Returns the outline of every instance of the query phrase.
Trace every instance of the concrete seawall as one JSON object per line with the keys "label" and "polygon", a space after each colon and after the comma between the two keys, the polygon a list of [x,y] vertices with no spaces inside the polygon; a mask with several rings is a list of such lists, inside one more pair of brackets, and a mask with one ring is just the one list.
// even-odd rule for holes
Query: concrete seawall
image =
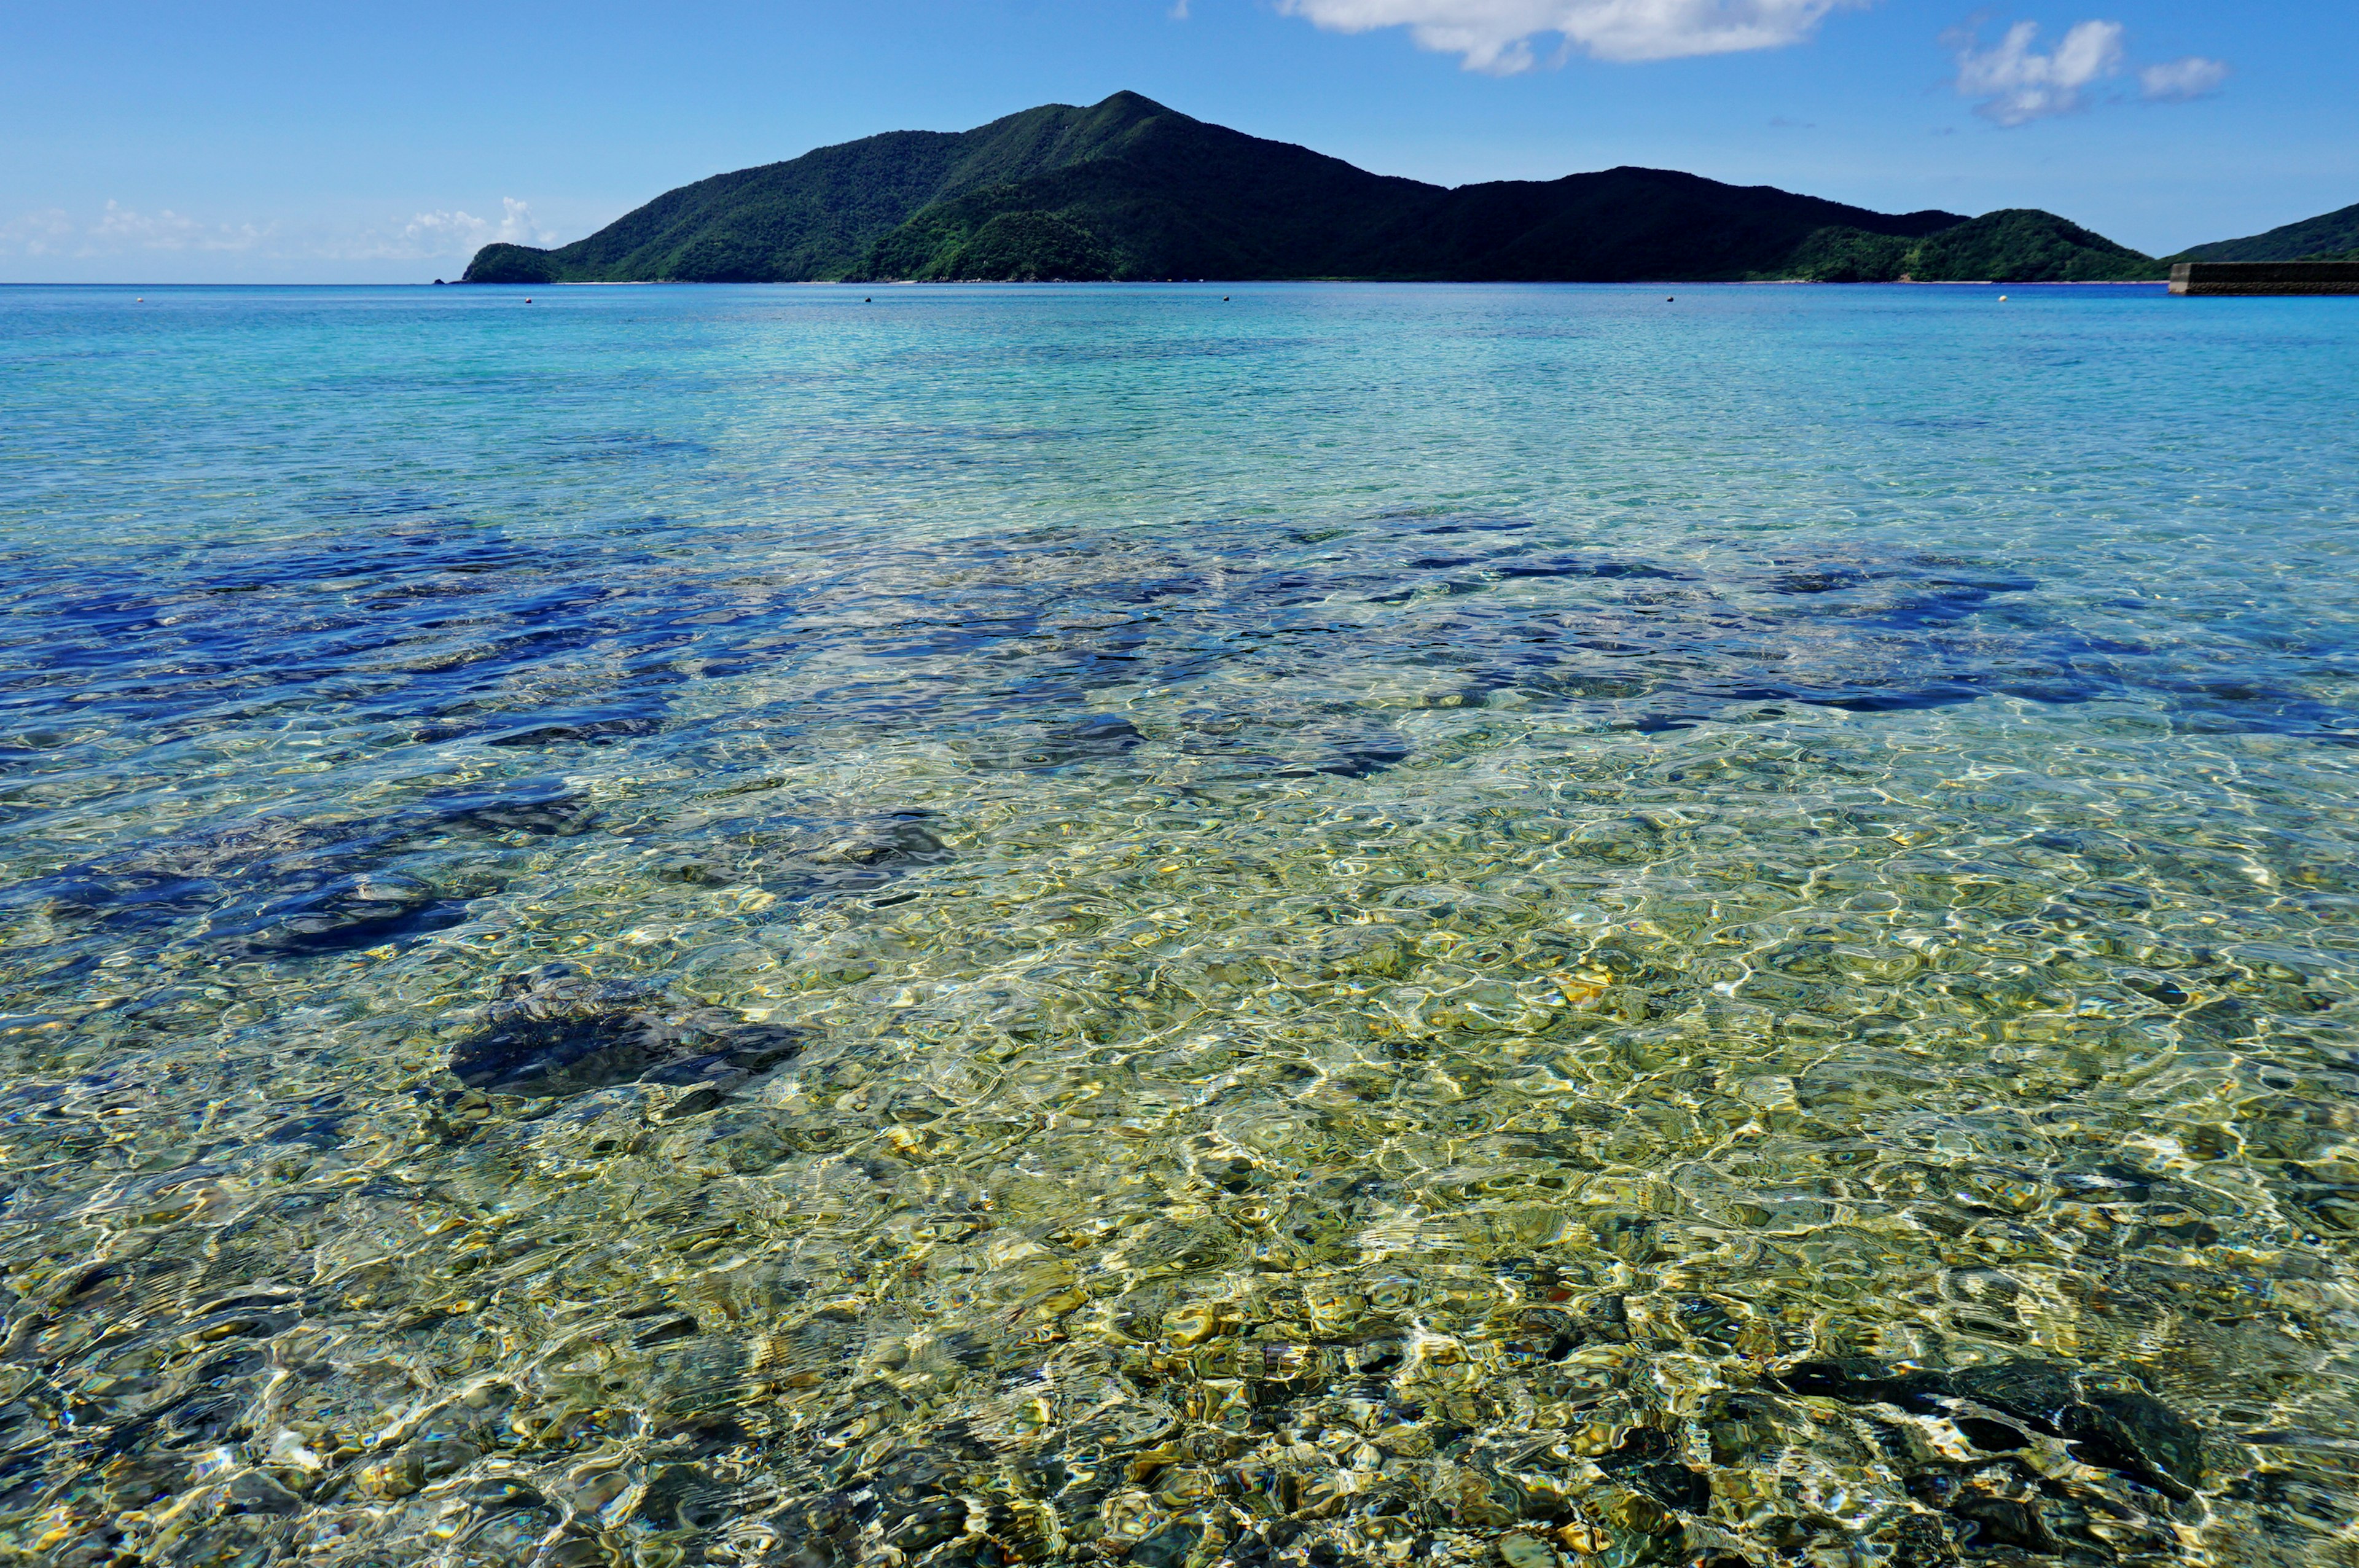
{"label": "concrete seawall", "polygon": [[2172,268],[2169,291],[2174,295],[2245,296],[2359,295],[2359,262],[2295,262],[2291,263],[2178,263]]}

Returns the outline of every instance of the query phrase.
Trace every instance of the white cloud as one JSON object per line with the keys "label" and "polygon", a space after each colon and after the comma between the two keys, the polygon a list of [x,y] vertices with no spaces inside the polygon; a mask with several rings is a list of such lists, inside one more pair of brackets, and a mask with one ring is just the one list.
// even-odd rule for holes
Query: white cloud
{"label": "white cloud", "polygon": [[251,224],[208,224],[166,208],[148,214],[109,200],[98,221],[82,229],[75,254],[84,256],[117,254],[129,251],[203,252],[239,252],[254,250],[266,240],[271,231]]}
{"label": "white cloud", "polygon": [[488,242],[548,244],[556,235],[538,224],[527,203],[505,197],[497,218],[478,216],[460,209],[415,213],[407,222],[341,230],[311,229],[287,235],[275,224],[206,222],[168,208],[147,212],[110,200],[95,217],[83,222],[63,209],[46,209],[0,226],[0,253],[32,257],[103,257],[141,253],[243,253],[278,260],[417,261],[465,258]]}
{"label": "white cloud", "polygon": [[1962,95],[1984,99],[1977,111],[2003,125],[2015,126],[2083,108],[2087,88],[2119,72],[2123,65],[2125,28],[2120,23],[2091,20],[2072,26],[2050,53],[2042,54],[2032,49],[2039,29],[2035,22],[2017,22],[1996,46],[1984,50],[1970,37],[1960,47],[1957,88]]}
{"label": "white cloud", "polygon": [[16,249],[29,256],[57,254],[66,250],[78,231],[65,210],[52,208],[30,213],[0,228],[0,250]]}
{"label": "white cloud", "polygon": [[1278,0],[1278,8],[1328,30],[1353,33],[1405,26],[1421,49],[1459,55],[1465,69],[1504,75],[1527,70],[1538,62],[1532,41],[1550,33],[1562,38],[1560,59],[1576,49],[1605,61],[1642,61],[1777,48],[1807,38],[1830,11],[1868,4],[1873,0]]}
{"label": "white cloud", "polygon": [[468,254],[491,242],[543,246],[555,237],[535,222],[528,203],[503,197],[503,213],[497,222],[458,210],[417,213],[396,237],[386,237],[383,247],[373,253],[385,257],[424,258]]}
{"label": "white cloud", "polygon": [[2142,96],[2155,102],[2181,102],[2205,96],[2217,90],[2231,72],[2227,63],[2194,55],[2174,61],[2145,67],[2138,72]]}

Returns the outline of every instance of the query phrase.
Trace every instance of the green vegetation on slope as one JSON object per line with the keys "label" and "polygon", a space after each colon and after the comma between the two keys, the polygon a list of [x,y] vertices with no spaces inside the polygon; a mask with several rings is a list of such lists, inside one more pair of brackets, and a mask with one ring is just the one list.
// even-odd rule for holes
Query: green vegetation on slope
{"label": "green vegetation on slope", "polygon": [[473,283],[541,284],[558,281],[559,268],[550,252],[506,243],[494,243],[480,249],[462,280]]}
{"label": "green vegetation on slope", "polygon": [[1106,279],[1326,277],[1535,281],[1705,280],[1788,276],[1854,281],[1906,276],[2088,279],[2159,276],[2150,260],[2047,213],[2010,211],[1971,221],[1940,211],[1889,215],[1766,187],[1735,187],[1674,171],[1624,168],[1544,182],[1506,181],[1448,189],[1374,174],[1299,146],[1252,137],[1123,92],[1088,109],[1046,105],[963,134],[897,132],[681,187],[582,241],[551,251],[488,245],[466,274],[473,282]]}
{"label": "green vegetation on slope", "polygon": [[1775,276],[1823,282],[1960,281],[2039,282],[2143,281],[2167,276],[2165,265],[2045,211],[2021,209],[1996,211],[1913,241],[1833,228],[1810,235]]}
{"label": "green vegetation on slope", "polygon": [[1813,232],[1777,269],[1761,275],[1764,279],[1786,279],[1831,283],[1891,282],[1913,277],[1910,262],[1916,243],[1905,237],[1873,233],[1838,225]]}
{"label": "green vegetation on slope", "polygon": [[2175,262],[2272,262],[2345,259],[2359,249],[2359,203],[2316,217],[2274,229],[2260,234],[2199,245],[2167,259]]}
{"label": "green vegetation on slope", "polygon": [[905,225],[886,242],[900,263],[890,276],[921,280],[1093,281],[1115,277],[1121,268],[1115,257],[1091,232],[1060,216],[1031,210],[977,212],[967,222],[951,203],[929,211],[930,221]]}
{"label": "green vegetation on slope", "polygon": [[[1158,105],[1125,92],[1088,109],[1052,105],[1016,114],[967,133],[895,132],[816,151],[793,160],[719,175],[666,193],[582,241],[544,253],[511,246],[486,246],[468,270],[467,281],[799,281],[844,277],[859,268],[876,242],[927,204],[969,189],[1020,179],[1045,168],[1088,159]],[[535,254],[547,257],[549,278],[522,276]]]}
{"label": "green vegetation on slope", "polygon": [[1091,160],[931,204],[877,244],[861,276],[883,279],[989,277],[961,253],[962,239],[1008,212],[1049,213],[1096,240],[1111,263],[1102,275],[1115,277],[1327,277],[1539,281],[1736,277],[1774,265],[1813,231],[1836,224],[1916,237],[1960,222],[1958,215],[1930,211],[1896,217],[1764,187],[1737,188],[1672,171],[1621,168],[1545,182],[1495,182],[1451,189],[1373,174],[1298,146],[1266,141],[1158,108]]}
{"label": "green vegetation on slope", "polygon": [[1353,245],[1446,195],[1440,188],[1375,175],[1301,147],[1254,138],[1135,99],[1147,110],[1089,158],[1017,180],[970,190],[930,205],[877,244],[860,276],[888,279],[995,276],[952,265],[964,240],[1006,213],[1049,213],[1093,238],[1109,261],[1103,276],[1126,278],[1329,276],[1363,272],[1351,265]]}
{"label": "green vegetation on slope", "polygon": [[1675,171],[1625,167],[1544,182],[1493,182],[1448,191],[1421,232],[1390,235],[1364,270],[1373,275],[1528,281],[1568,280],[1737,279],[1775,268],[1814,232],[1834,225],[1890,236],[1917,237],[1962,222],[1960,215],[1933,210],[1893,216],[1767,187],[1736,187]]}
{"label": "green vegetation on slope", "polygon": [[2161,279],[2168,269],[2149,257],[2046,211],[2014,208],[1993,212],[1930,237],[1918,247],[1911,276],[1937,279],[1985,279],[2016,282],[2082,282]]}

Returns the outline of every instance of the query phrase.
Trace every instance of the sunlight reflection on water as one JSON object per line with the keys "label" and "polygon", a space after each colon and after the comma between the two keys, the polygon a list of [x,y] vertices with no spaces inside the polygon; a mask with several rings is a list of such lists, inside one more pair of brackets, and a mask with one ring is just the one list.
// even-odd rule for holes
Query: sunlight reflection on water
{"label": "sunlight reflection on water", "polygon": [[0,752],[5,1448],[0,1545],[41,1563],[1367,1563],[2350,1562],[2359,1083],[2359,669],[2353,657],[2359,325],[2332,301],[2167,301],[2146,290],[1979,289],[1695,289],[1673,319],[1635,289],[1331,288],[895,290],[865,312],[832,289],[551,290],[525,318],[503,290],[156,290],[136,319],[106,289],[0,293],[11,385]]}

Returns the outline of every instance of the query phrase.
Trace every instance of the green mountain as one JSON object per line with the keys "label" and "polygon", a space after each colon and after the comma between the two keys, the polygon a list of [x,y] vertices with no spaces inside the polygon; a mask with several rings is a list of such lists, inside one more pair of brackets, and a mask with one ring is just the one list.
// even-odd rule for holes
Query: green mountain
{"label": "green mountain", "polygon": [[2165,265],[2038,209],[2001,210],[1916,240],[1845,229],[1827,229],[1813,234],[1787,260],[1781,276],[1830,282],[1951,281],[2067,282],[2151,280],[2167,276]]}
{"label": "green mountain", "polygon": [[1373,174],[1330,157],[1206,124],[1126,92],[1089,108],[1045,105],[962,134],[894,132],[672,190],[583,240],[553,250],[487,245],[467,270],[468,282],[1142,279],[1177,277],[1604,281],[1805,277],[2026,279],[2160,276],[2154,263],[2044,212],[2005,212],[1973,221],[1938,211],[1892,216],[1765,187],[1734,187],[1677,172],[1625,168],[1549,181],[1501,181],[1451,189]]}
{"label": "green mountain", "polygon": [[2359,203],[2335,211],[2267,231],[2264,233],[2195,246],[2167,259],[2173,262],[2271,262],[2353,259],[2351,253],[2359,253]]}
{"label": "green mountain", "polygon": [[1052,104],[1008,116],[967,133],[895,132],[813,151],[799,158],[716,176],[668,192],[583,240],[549,251],[504,244],[485,246],[467,271],[468,281],[798,281],[841,278],[860,271],[875,243],[927,206],[974,189],[1024,179],[1038,173],[1097,159],[1136,118],[1144,100],[1121,93],[1089,110]]}

